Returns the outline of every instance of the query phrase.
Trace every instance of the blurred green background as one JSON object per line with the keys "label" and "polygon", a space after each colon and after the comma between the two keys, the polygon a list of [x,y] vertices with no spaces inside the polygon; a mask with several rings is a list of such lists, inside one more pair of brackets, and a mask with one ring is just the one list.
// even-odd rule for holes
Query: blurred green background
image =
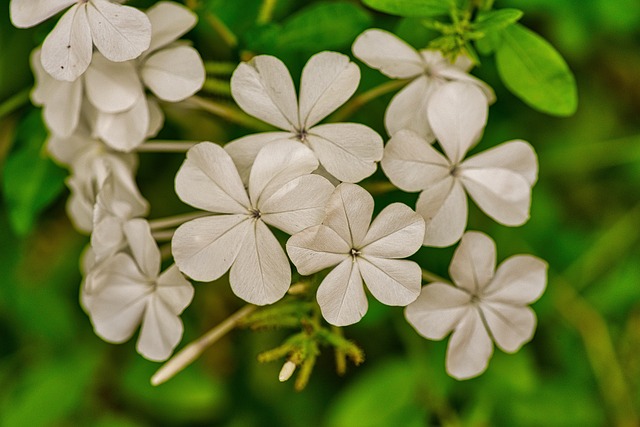
{"label": "blurred green background", "polygon": [[[532,253],[550,262],[548,290],[534,306],[540,322],[534,340],[513,356],[496,351],[484,376],[461,383],[446,376],[444,369],[446,342],[430,342],[419,337],[404,320],[401,309],[382,306],[371,299],[366,319],[344,331],[365,350],[367,361],[360,367],[350,366],[346,377],[337,377],[330,351],[322,355],[304,392],[295,392],[291,383],[278,383],[279,363],[258,364],[256,354],[279,345],[287,332],[236,330],[212,347],[198,362],[164,385],[153,388],[148,380],[159,365],[145,360],[135,352],[135,340],[122,345],[110,345],[97,338],[78,303],[78,260],[87,238],[76,233],[65,215],[64,171],[43,157],[42,145],[46,137],[38,110],[25,102],[32,80],[28,65],[29,52],[44,39],[53,21],[29,30],[18,30],[9,25],[7,0],[0,11],[0,165],[3,195],[0,221],[0,426],[149,426],[153,425],[220,426],[516,426],[638,426],[640,405],[640,8],[638,0],[498,0],[495,7],[514,7],[524,10],[523,24],[543,35],[561,52],[575,74],[579,91],[579,110],[570,118],[556,118],[533,111],[505,89],[497,75],[493,58],[486,57],[474,73],[494,87],[498,100],[491,108],[485,136],[476,150],[482,150],[512,138],[530,141],[539,154],[540,180],[534,188],[531,220],[520,229],[498,226],[472,205],[468,228],[488,232],[497,242],[500,260],[517,253]],[[295,80],[308,56],[325,48],[349,53],[352,41],[364,28],[379,27],[394,30],[419,48],[431,37],[416,21],[376,13],[355,1],[326,1],[278,0],[271,24],[259,25],[262,0],[201,1],[199,26],[189,35],[205,59],[236,62],[248,52],[274,54],[286,60]],[[173,193],[172,179],[183,158],[179,155],[144,155],[138,179],[143,193],[152,203],[152,219],[186,210]],[[242,305],[223,281],[209,285],[196,285],[195,301],[184,313],[186,343],[202,334]],[[223,142],[251,132],[205,113],[189,114],[178,106],[167,106],[167,125],[160,137]],[[372,101],[350,119],[368,124],[383,134],[382,116],[391,94]],[[445,276],[453,249],[422,249],[416,257],[426,268]],[[386,81],[385,77],[361,64],[361,92]],[[416,196],[393,191],[378,199],[378,209],[390,201],[415,202]],[[305,18],[304,13],[315,7],[339,8],[325,21]],[[224,84],[210,87],[208,95],[225,103]],[[149,6],[153,1],[137,1],[134,5]],[[371,180],[385,179],[379,172]]]}

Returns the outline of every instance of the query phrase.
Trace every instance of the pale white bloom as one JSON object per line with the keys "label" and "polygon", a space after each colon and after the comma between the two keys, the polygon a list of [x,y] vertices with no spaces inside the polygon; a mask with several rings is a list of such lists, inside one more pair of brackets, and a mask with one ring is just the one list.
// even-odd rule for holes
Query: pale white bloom
{"label": "pale white bloom", "polygon": [[193,285],[184,278],[175,265],[160,273],[161,265],[160,252],[151,234],[148,223],[140,218],[129,222],[122,227],[126,236],[128,252],[119,252],[98,264],[91,265],[81,292],[81,300],[90,317],[97,335],[109,342],[120,343],[129,340],[140,324],[141,328],[137,343],[137,351],[149,360],[160,361],[167,359],[180,340],[183,332],[183,325],[179,316],[192,300],[194,293]]}
{"label": "pale white bloom", "polygon": [[151,26],[148,18],[144,13],[132,7],[121,5],[108,0],[11,0],[10,5],[11,20],[16,27],[25,28],[34,26],[71,6],[45,40],[42,49],[41,61],[45,71],[57,80],[74,81],[85,72],[91,61],[94,44],[109,61],[122,62],[136,58],[150,46]]}
{"label": "pale white bloom", "polygon": [[172,251],[176,262],[182,272],[198,281],[213,281],[230,269],[230,285],[236,295],[248,302],[259,305],[270,304],[283,297],[290,285],[291,275],[289,263],[283,249],[266,224],[270,225],[290,234],[320,223],[324,214],[325,203],[335,187],[324,178],[310,173],[318,167],[318,162],[311,150],[299,143],[285,140],[270,143],[258,153],[251,171],[247,191],[231,158],[220,146],[207,142],[201,143],[188,150],[187,157],[176,177],[176,191],[181,200],[190,205],[216,214],[187,222],[177,229],[172,240]]}
{"label": "pale white bloom", "polygon": [[258,151],[268,142],[280,140],[292,140],[301,142],[311,148],[326,171],[340,181],[357,182],[373,174],[382,155],[383,145],[381,137],[369,127],[354,123],[317,124],[340,106],[352,96],[358,85],[360,77],[359,68],[344,55],[334,52],[320,52],[309,59],[302,72],[299,100],[297,99],[293,81],[285,65],[277,58],[265,55],[256,56],[250,62],[239,64],[231,79],[231,91],[236,102],[247,113],[285,131],[255,134],[236,140],[225,146],[246,181],[251,165]]}
{"label": "pale white bloom", "polygon": [[452,258],[449,272],[455,286],[437,282],[424,286],[418,299],[405,308],[406,319],[423,337],[439,341],[452,332],[448,345],[446,360],[447,373],[458,379],[467,379],[481,374],[486,368],[493,351],[492,341],[505,352],[514,353],[533,337],[536,324],[536,315],[528,305],[540,298],[546,286],[547,264],[538,258],[528,255],[516,255],[507,259],[496,269],[496,250],[494,242],[485,234],[477,232],[466,232]]}
{"label": "pale white bloom", "polygon": [[465,154],[479,139],[487,120],[487,106],[481,90],[462,83],[450,83],[433,95],[438,102],[429,104],[428,114],[434,132],[445,156],[436,150],[429,141],[410,131],[400,131],[393,136],[385,148],[385,153],[381,164],[383,170],[393,184],[405,191],[421,191],[415,210],[422,215],[426,222],[424,245],[442,247],[451,245],[460,239],[467,225],[467,193],[485,213],[500,223],[509,226],[519,226],[528,220],[531,201],[531,189],[537,179],[537,157],[532,147],[524,141],[509,141],[463,161]]}
{"label": "pale white bloom", "polygon": [[443,57],[441,51],[425,49],[418,51],[391,33],[377,29],[370,29],[362,33],[355,41],[352,48],[354,55],[369,66],[378,70],[390,78],[399,79],[412,79],[410,83],[396,94],[391,101],[385,113],[385,126],[389,135],[394,135],[398,130],[409,129],[428,139],[433,137],[430,121],[427,117],[427,108],[431,103],[440,101],[441,97],[434,100],[433,95],[450,82],[463,82],[481,89],[486,97],[485,102],[492,103],[495,99],[492,89],[482,81],[468,74],[472,64],[468,57],[460,55],[454,63]]}
{"label": "pale white bloom", "polygon": [[337,266],[322,280],[317,293],[317,299],[324,318],[333,325],[344,326],[358,322],[367,311],[368,304],[364,289],[363,281],[376,299],[387,305],[404,306],[415,300],[420,292],[421,280],[421,268],[417,263],[403,259],[415,253],[421,246],[424,233],[424,221],[420,216],[404,204],[394,203],[383,209],[372,223],[374,200],[368,192],[355,184],[343,183],[336,188],[327,204],[326,217],[320,225],[308,228],[292,236],[286,245],[289,256],[301,275],[308,275],[333,266]]}
{"label": "pale white bloom", "polygon": [[147,215],[149,208],[148,202],[143,198],[134,182],[129,181],[127,174],[114,170],[110,170],[96,196],[96,202],[93,208],[93,227],[91,237],[91,246],[97,261],[100,262],[126,247],[127,243],[125,232],[126,224],[135,219]]}

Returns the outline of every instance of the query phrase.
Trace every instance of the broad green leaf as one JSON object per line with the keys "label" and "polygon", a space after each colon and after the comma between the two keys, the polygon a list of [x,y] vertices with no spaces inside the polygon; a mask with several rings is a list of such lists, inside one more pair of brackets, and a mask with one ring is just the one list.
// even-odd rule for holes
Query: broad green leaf
{"label": "broad green leaf", "polygon": [[478,17],[473,24],[474,30],[486,33],[493,32],[503,29],[518,21],[522,17],[523,13],[521,10],[515,9],[510,9],[501,9],[484,12],[478,15]]}
{"label": "broad green leaf", "polygon": [[450,5],[451,2],[446,0],[362,0],[366,5],[372,8],[385,13],[407,17],[429,17],[445,15],[449,14],[451,6]]}
{"label": "broad green leaf", "polygon": [[282,24],[272,24],[256,28],[252,31],[246,33],[244,39],[247,45],[251,49],[267,53],[294,52],[316,52],[322,50],[341,49],[350,45],[355,37],[371,25],[372,19],[366,11],[354,4],[345,2],[320,2],[303,9],[292,16]]}
{"label": "broad green leaf", "polygon": [[327,427],[349,427],[353,426],[368,427],[403,426],[408,427],[426,426],[426,410],[416,403],[419,381],[410,363],[405,360],[397,359],[380,365],[366,373],[336,397],[334,403],[329,409]]}
{"label": "broad green leaf", "polygon": [[22,121],[17,128],[14,148],[6,160],[3,177],[3,187],[5,199],[8,209],[10,222],[15,232],[20,235],[25,235],[31,230],[39,214],[51,204],[59,195],[63,189],[66,172],[55,164],[47,156],[43,148],[47,133],[42,122],[39,110],[33,110]]}
{"label": "broad green leaf", "polygon": [[502,30],[502,42],[496,51],[496,59],[498,71],[506,87],[513,93],[532,107],[546,113],[559,116],[569,116],[577,110],[577,90],[573,74],[560,54],[545,40],[540,36],[518,24],[514,24]]}

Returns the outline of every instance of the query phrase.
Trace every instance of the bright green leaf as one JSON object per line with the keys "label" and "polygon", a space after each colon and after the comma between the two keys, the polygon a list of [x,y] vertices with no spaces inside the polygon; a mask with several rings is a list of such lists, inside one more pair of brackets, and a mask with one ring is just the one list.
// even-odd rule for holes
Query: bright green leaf
{"label": "bright green leaf", "polygon": [[385,13],[407,17],[429,17],[445,15],[449,14],[450,10],[450,2],[442,0],[362,0],[366,5],[372,8]]}
{"label": "bright green leaf", "polygon": [[43,149],[43,145],[47,135],[38,110],[33,110],[20,124],[17,129],[14,149],[8,157],[5,164],[3,186],[4,194],[12,227],[17,234],[24,235],[30,231],[39,214],[57,198],[63,189],[66,172],[55,164],[47,156]]}
{"label": "bright green leaf", "polygon": [[546,113],[559,116],[567,116],[573,114],[577,108],[577,90],[573,74],[560,54],[545,40],[517,23],[502,30],[502,42],[496,51],[496,59],[498,71],[506,87],[513,93],[532,107]]}
{"label": "bright green leaf", "polygon": [[481,31],[486,33],[493,32],[503,29],[518,21],[522,17],[523,12],[517,9],[500,9],[481,13],[473,24],[473,28],[478,31]]}
{"label": "bright green leaf", "polygon": [[293,15],[281,25],[275,24],[259,27],[245,35],[246,44],[251,49],[268,53],[293,52],[316,52],[322,50],[341,49],[351,44],[355,37],[371,25],[371,18],[366,11],[354,4],[343,2],[320,2],[308,7]]}

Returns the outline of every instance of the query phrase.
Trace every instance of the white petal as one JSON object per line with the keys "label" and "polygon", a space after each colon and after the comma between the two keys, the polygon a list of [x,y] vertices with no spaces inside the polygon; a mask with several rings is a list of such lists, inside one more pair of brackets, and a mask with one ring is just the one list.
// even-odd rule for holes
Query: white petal
{"label": "white petal", "polygon": [[205,79],[204,64],[198,52],[190,46],[178,46],[164,49],[150,56],[146,61],[142,70],[142,78],[146,86],[162,100],[173,102],[181,101],[198,92],[203,86]]}
{"label": "white petal", "polygon": [[149,112],[149,123],[146,135],[144,137],[149,138],[155,137],[162,128],[164,124],[164,114],[156,100],[150,97],[147,97],[147,104]]}
{"label": "white petal", "polygon": [[368,308],[368,302],[365,294],[361,275],[359,271],[358,264],[349,257],[333,269],[324,279],[320,285],[317,292],[317,301],[321,309],[322,314],[326,321],[335,326],[345,326],[356,323],[363,317]]}
{"label": "white petal", "polygon": [[446,371],[453,377],[460,380],[474,377],[485,371],[488,365],[488,362],[493,352],[493,345],[485,327],[476,308],[470,306],[451,336],[448,344],[446,360]]}
{"label": "white petal", "polygon": [[61,165],[69,167],[74,160],[80,156],[82,152],[97,142],[83,131],[78,130],[68,137],[61,137],[54,134],[50,135],[46,142],[46,147],[48,152],[55,161]]}
{"label": "white petal", "polygon": [[108,59],[115,62],[121,62],[136,58],[149,47],[151,35],[151,25],[146,15],[136,8],[112,3],[106,0],[91,0],[87,5],[87,13],[94,45]]}
{"label": "white petal", "polygon": [[300,274],[305,275],[309,275],[337,264],[350,257],[350,253],[351,247],[332,229],[323,225],[318,225],[306,229],[292,236],[287,242],[286,247],[288,255]]}
{"label": "white petal", "polygon": [[217,213],[246,213],[250,207],[250,203],[242,182],[229,155],[219,145],[208,142],[204,142],[192,147],[187,153],[186,159],[180,168],[176,176],[176,193],[182,201],[197,208]]}
{"label": "white petal", "polygon": [[496,168],[472,169],[460,168],[460,178],[468,194],[485,213],[502,224],[510,226],[518,226],[523,224],[528,220],[531,202],[531,187],[523,176],[509,170]]}
{"label": "white petal", "polygon": [[421,335],[426,338],[433,340],[441,340],[455,328],[467,311],[471,298],[469,294],[453,286],[442,283],[433,283],[423,287],[417,299],[412,303],[408,305],[405,311],[405,316],[407,320],[416,330]]}
{"label": "white petal", "polygon": [[488,108],[485,96],[476,86],[466,83],[451,82],[440,86],[431,97],[427,111],[429,122],[438,141],[449,159],[455,164],[459,163],[470,148],[478,140],[487,121]]}
{"label": "white petal", "polygon": [[291,235],[309,227],[320,224],[325,216],[325,206],[335,187],[326,179],[318,175],[305,175],[288,182],[258,206],[263,221]]}
{"label": "white petal", "polygon": [[132,62],[126,62],[116,63],[108,60],[97,51],[93,57],[92,61],[84,76],[85,80],[86,93],[89,100],[97,109],[103,112],[112,113],[122,112],[133,107],[137,100],[143,96],[143,90],[135,64]]}
{"label": "white petal", "polygon": [[383,155],[383,140],[375,131],[364,125],[353,123],[324,124],[312,128],[307,136],[307,141],[326,170],[338,179],[347,182],[357,182],[373,174],[377,167],[377,162],[381,160]]}
{"label": "white petal", "polygon": [[483,290],[489,283],[493,277],[495,271],[496,261],[496,247],[494,241],[484,233],[471,231],[464,234],[452,258],[449,270],[450,276],[454,283],[458,286],[477,296],[481,295]]}
{"label": "white petal", "polygon": [[519,140],[515,140],[504,143],[466,159],[461,167],[468,169],[500,168],[512,171],[524,177],[531,187],[537,181],[538,167],[537,157],[533,148],[529,143]]}
{"label": "white petal", "polygon": [[120,343],[129,339],[142,320],[148,297],[153,288],[146,283],[146,279],[138,270],[133,260],[127,254],[119,253],[105,261],[104,265],[98,270],[92,278],[96,292],[92,293],[90,307],[89,306],[91,318],[96,334],[109,342]]}
{"label": "white petal", "polygon": [[146,95],[138,98],[136,102],[132,108],[126,111],[118,113],[103,113],[99,111],[95,129],[96,135],[112,148],[119,151],[129,152],[143,143],[148,132],[150,120],[150,115]]}
{"label": "white petal", "polygon": [[306,129],[312,127],[334,111],[351,97],[357,88],[360,78],[360,72],[358,66],[350,61],[346,55],[325,51],[312,56],[304,67],[301,79],[299,108],[300,124],[301,128]]}
{"label": "white petal", "polygon": [[250,62],[239,64],[231,77],[231,91],[234,99],[241,108],[249,114],[279,128],[292,131],[299,130],[298,109],[294,85],[288,70],[282,61],[274,57],[265,55],[260,55],[253,58]]}
{"label": "white petal", "polygon": [[180,272],[177,265],[173,264],[158,277],[157,282],[156,294],[166,303],[173,313],[180,314],[192,301],[194,294],[194,287]]}
{"label": "white petal", "polygon": [[169,357],[181,339],[183,332],[183,324],[179,317],[171,311],[164,302],[156,295],[149,297],[149,301],[146,307],[142,324],[136,347],[137,351],[147,359],[154,361],[164,361]]}
{"label": "white petal", "polygon": [[258,152],[250,173],[249,184],[249,195],[254,207],[260,206],[261,201],[266,199],[288,182],[300,176],[310,173],[318,167],[318,161],[312,151],[304,145],[298,142],[287,140],[280,140],[269,143]]}
{"label": "white petal", "polygon": [[44,41],[42,48],[41,59],[44,69],[53,77],[58,80],[73,81],[83,74],[91,62],[92,50],[91,34],[86,12],[86,8],[82,5],[76,5],[67,11]]}
{"label": "white petal", "polygon": [[361,251],[364,255],[387,258],[406,258],[419,250],[424,240],[425,224],[423,218],[407,206],[401,203],[394,203],[384,208],[373,221],[362,243]]}
{"label": "white petal", "polygon": [[425,219],[425,233],[423,245],[437,247],[447,247],[458,241],[462,236],[466,227],[468,210],[466,195],[462,186],[452,177],[441,181],[421,193],[416,204],[416,211]]}
{"label": "white petal", "polygon": [[442,83],[426,76],[420,76],[399,91],[391,100],[385,113],[384,122],[388,134],[392,136],[397,132],[404,129],[411,130],[429,141],[433,141],[434,137],[433,131],[429,122],[427,111],[432,95],[442,84]]}
{"label": "white petal", "polygon": [[239,172],[243,182],[248,186],[250,171],[258,152],[267,144],[274,141],[291,139],[294,135],[288,132],[267,132],[263,133],[252,134],[232,141],[224,145],[224,149],[231,157]]}
{"label": "white petal", "polygon": [[291,283],[291,272],[288,260],[280,244],[273,234],[262,221],[258,220],[252,223],[251,229],[246,235],[237,258],[231,268],[229,280],[232,290],[237,296],[252,304],[261,305],[271,304],[281,299],[287,291]]}
{"label": "white petal", "polygon": [[80,112],[82,104],[82,83],[79,79],[73,82],[68,82],[58,81],[50,86],[50,90],[47,94],[47,98],[43,110],[43,117],[46,124],[54,134],[60,137],[67,137],[71,136],[78,126],[80,117]]}
{"label": "white petal", "polygon": [[529,255],[515,255],[504,261],[498,268],[493,279],[484,290],[483,297],[494,302],[517,305],[524,305],[529,304],[537,300],[541,296],[545,289],[547,280],[547,263],[540,259]]}
{"label": "white petal", "polygon": [[532,309],[528,307],[518,307],[506,304],[490,302],[483,302],[481,305],[483,315],[488,327],[495,342],[503,351],[510,353],[515,353],[527,342],[531,340],[534,334],[536,323],[536,316]]}
{"label": "white petal", "polygon": [[172,239],[172,253],[176,263],[182,272],[193,279],[206,282],[215,280],[222,276],[230,267],[237,257],[247,233],[251,232],[251,223],[248,216],[243,215],[220,215],[194,219],[182,225],[176,230]]}
{"label": "white petal", "polygon": [[173,2],[161,1],[146,10],[146,14],[151,24],[152,33],[150,45],[147,51],[152,52],[178,39],[185,34],[197,24],[197,15],[188,8],[182,5]]}
{"label": "white petal", "polygon": [[414,132],[407,130],[401,130],[393,135],[385,147],[384,154],[381,164],[382,169],[392,183],[403,191],[410,192],[424,190],[441,181],[449,175],[451,166],[446,158],[441,154],[426,140]]}
{"label": "white petal", "polygon": [[374,202],[373,198],[366,190],[354,184],[344,183],[337,186],[327,203],[326,214],[323,224],[331,228],[352,248],[360,248],[368,230],[370,224],[374,206]]}
{"label": "white petal", "polygon": [[35,82],[34,87],[30,94],[30,97],[33,104],[39,106],[43,105],[47,101],[48,93],[54,85],[58,83],[59,81],[52,78],[44,69],[41,62],[41,48],[39,47],[32,51],[29,62],[34,75]]}
{"label": "white petal", "polygon": [[78,1],[76,0],[11,0],[9,5],[11,21],[14,26],[20,28],[26,28],[34,26],[42,22]]}
{"label": "white petal", "polygon": [[358,256],[357,261],[364,282],[369,290],[376,299],[384,304],[394,306],[405,306],[411,303],[418,297],[421,287],[421,269],[419,265],[413,261],[393,259],[378,258],[370,256]]}
{"label": "white petal", "polygon": [[[496,98],[493,89],[487,84],[481,80],[471,75],[460,69],[454,64],[454,66],[449,66],[439,71],[437,76],[451,80],[473,84],[481,90],[485,96],[488,104],[492,104]],[[462,56],[457,57],[462,59]]]}
{"label": "white petal", "polygon": [[137,264],[141,272],[151,279],[155,279],[160,272],[161,260],[160,252],[151,233],[149,223],[143,219],[133,219],[124,224],[123,230],[127,239],[128,245]]}
{"label": "white petal", "polygon": [[392,78],[407,78],[416,76],[420,74],[424,71],[424,65],[421,57],[415,49],[396,36],[386,31],[375,29],[369,29],[358,36],[353,44],[352,49],[354,56],[362,61],[372,68],[378,69],[384,74]]}

